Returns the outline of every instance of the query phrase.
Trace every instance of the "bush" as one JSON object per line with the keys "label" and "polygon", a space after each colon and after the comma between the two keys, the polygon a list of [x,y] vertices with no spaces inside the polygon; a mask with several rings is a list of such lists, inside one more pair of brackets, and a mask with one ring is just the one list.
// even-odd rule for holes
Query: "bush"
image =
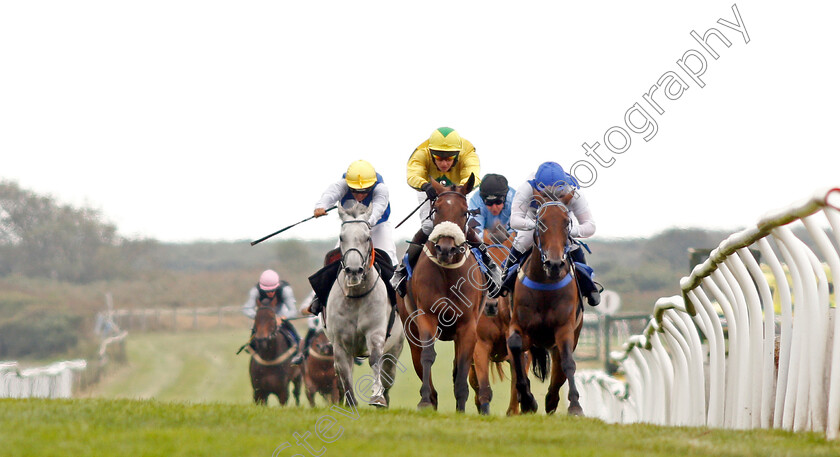
{"label": "bush", "polygon": [[29,308],[18,313],[11,318],[0,321],[0,359],[26,357],[46,357],[65,352],[77,346],[83,320],[81,316],[74,315],[62,310],[39,306]]}

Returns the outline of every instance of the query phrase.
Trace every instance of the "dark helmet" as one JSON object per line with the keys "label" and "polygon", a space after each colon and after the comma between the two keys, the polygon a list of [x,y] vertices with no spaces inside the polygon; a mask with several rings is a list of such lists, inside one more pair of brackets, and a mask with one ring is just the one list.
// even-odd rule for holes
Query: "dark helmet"
{"label": "dark helmet", "polygon": [[497,174],[487,174],[483,178],[479,187],[479,192],[482,199],[486,199],[490,197],[497,197],[503,199],[506,197],[509,189],[507,180],[504,176]]}

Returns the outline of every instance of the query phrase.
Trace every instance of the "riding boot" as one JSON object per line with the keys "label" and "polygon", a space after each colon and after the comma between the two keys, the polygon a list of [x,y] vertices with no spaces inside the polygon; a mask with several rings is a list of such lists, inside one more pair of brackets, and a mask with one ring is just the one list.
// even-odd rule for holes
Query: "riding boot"
{"label": "riding boot", "polygon": [[300,350],[291,360],[292,365],[300,365],[305,361],[311,341],[317,331],[313,328],[309,328],[303,342],[302,348]]}
{"label": "riding boot", "polygon": [[320,300],[316,294],[311,301],[309,305],[309,313],[316,316],[323,311],[323,306]]}
{"label": "riding boot", "polygon": [[516,275],[511,270],[511,268],[518,264],[524,255],[525,253],[518,251],[516,248],[512,247],[509,254],[502,269],[502,284],[500,294],[503,294],[512,291]]}
{"label": "riding boot", "polygon": [[490,283],[488,289],[488,293],[491,298],[497,298],[501,292],[502,279],[499,267],[488,253],[486,244],[482,242],[477,247],[481,255],[482,261],[487,267],[487,277]]}
{"label": "riding boot", "polygon": [[407,266],[413,268],[417,261],[424,245],[428,239],[428,235],[426,235],[421,228],[414,236],[406,252],[406,256],[394,272],[391,283],[396,291],[402,298],[406,293]]}
{"label": "riding boot", "polygon": [[582,294],[587,300],[589,306],[597,306],[600,302],[600,291],[604,289],[591,278],[594,274],[591,267],[586,264],[585,256],[581,247],[574,249],[570,252],[570,256],[575,264],[577,272],[576,276],[578,285]]}

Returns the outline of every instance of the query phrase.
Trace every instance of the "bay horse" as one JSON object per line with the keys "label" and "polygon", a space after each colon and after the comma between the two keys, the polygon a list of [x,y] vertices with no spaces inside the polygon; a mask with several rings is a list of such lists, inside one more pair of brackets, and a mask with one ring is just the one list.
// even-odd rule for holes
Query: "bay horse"
{"label": "bay horse", "polygon": [[296,346],[289,341],[282,333],[277,325],[274,306],[262,306],[258,308],[255,315],[252,340],[249,350],[252,356],[249,369],[253,391],[253,397],[256,404],[261,405],[267,405],[268,397],[272,394],[276,395],[281,405],[286,405],[289,398],[289,384],[293,383],[293,393],[296,405],[300,406],[301,372],[299,367],[291,364],[290,360],[296,351]]}
{"label": "bay horse", "polygon": [[325,313],[326,334],[333,347],[335,360],[334,365],[345,399],[356,406],[356,400],[353,381],[354,357],[369,357],[369,363],[373,371],[373,380],[368,387],[373,390],[370,395],[360,393],[370,405],[380,407],[387,407],[389,403],[389,391],[393,384],[403,345],[403,333],[401,321],[391,306],[384,281],[379,271],[375,266],[375,253],[370,233],[371,229],[369,221],[372,208],[354,202],[350,208],[337,207],[342,222],[339,239],[341,262],[337,278],[330,291]]}
{"label": "bay horse", "polygon": [[[421,398],[417,408],[438,407],[437,393],[432,382],[431,369],[436,357],[434,346],[435,340],[454,341],[455,355],[453,374],[457,412],[464,412],[469,392],[468,377],[476,341],[476,325],[486,297],[487,284],[475,258],[466,247],[466,237],[468,208],[466,195],[471,191],[475,182],[475,176],[471,176],[463,186],[445,186],[435,181],[429,181],[437,192],[431,211],[434,228],[423,249],[424,254],[419,257],[407,286],[407,292],[400,304],[400,314],[406,324],[406,336],[409,341],[415,371],[423,383],[420,390]],[[476,366],[478,380],[485,390],[489,390],[488,375],[488,366]],[[481,413],[489,414],[489,401],[479,407]],[[481,392],[489,397],[489,392]]]}
{"label": "bay horse", "polygon": [[510,324],[508,344],[513,360],[516,373],[516,385],[522,412],[535,412],[538,406],[530,390],[530,385],[524,365],[523,354],[528,350],[531,354],[534,374],[541,380],[545,380],[549,363],[551,375],[545,406],[546,413],[552,414],[559,404],[559,388],[568,380],[569,415],[582,415],[583,411],[579,402],[579,394],[574,378],[576,366],[573,356],[583,323],[582,302],[574,276],[574,265],[568,255],[570,248],[569,230],[571,221],[568,206],[574,195],[572,191],[554,194],[547,189],[543,192],[534,190],[533,200],[539,205],[536,211],[536,227],[534,231],[534,247],[520,270],[514,287],[512,316]]}
{"label": "bay horse", "polygon": [[[492,390],[489,385],[485,387],[485,397],[480,394],[481,390],[476,373],[476,365],[482,364],[488,367],[488,371],[491,375],[493,371],[489,369],[491,362],[500,379],[504,380],[505,376],[502,365],[505,361],[509,362],[511,377],[509,406],[506,412],[507,416],[519,414],[519,405],[516,388],[516,374],[507,345],[507,339],[511,317],[509,296],[501,296],[497,298],[487,298],[483,312],[480,314],[476,328],[477,340],[474,352],[474,362],[470,369],[469,382],[474,391],[474,398],[477,409],[481,412],[481,405],[492,401]],[[494,227],[484,230],[483,238],[488,247],[488,253],[498,265],[504,265],[511,248],[515,233],[511,234],[508,230],[498,222]],[[526,356],[525,365],[526,373],[529,365]]]}
{"label": "bay horse", "polygon": [[330,403],[339,403],[341,395],[335,371],[333,346],[329,341],[323,329],[319,329],[311,341],[307,356],[303,365],[303,379],[306,390],[306,395],[312,408],[315,407],[315,400],[316,394],[320,394]]}

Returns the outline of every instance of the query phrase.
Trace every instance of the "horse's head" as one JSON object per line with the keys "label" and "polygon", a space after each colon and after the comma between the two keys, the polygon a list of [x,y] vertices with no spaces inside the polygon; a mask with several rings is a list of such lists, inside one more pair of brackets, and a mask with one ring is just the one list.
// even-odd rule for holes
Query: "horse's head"
{"label": "horse's head", "polygon": [[468,215],[468,207],[466,195],[472,190],[475,182],[475,176],[471,174],[467,182],[462,186],[445,186],[435,181],[430,181],[438,194],[433,204],[431,215],[435,227],[429,239],[435,243],[435,253],[438,261],[442,263],[453,263],[457,256],[465,252],[464,244],[466,239],[466,235]]}
{"label": "horse's head", "polygon": [[257,309],[254,321],[254,325],[253,329],[254,333],[253,339],[257,350],[260,352],[267,351],[276,340],[276,336],[278,332],[275,309],[273,306],[262,305]]}
{"label": "horse's head", "polygon": [[341,265],[346,277],[346,284],[350,287],[356,286],[362,283],[367,272],[373,265],[374,257],[371,235],[371,227],[368,221],[373,209],[359,203],[355,203],[347,210],[339,206],[338,210],[342,223],[340,234]]}
{"label": "horse's head", "polygon": [[333,346],[328,339],[323,331],[320,331],[313,339],[311,345],[314,349],[316,353],[325,356],[333,356],[334,354]]}
{"label": "horse's head", "polygon": [[566,189],[555,191],[545,189],[541,191],[534,190],[534,199],[539,205],[536,212],[536,228],[534,232],[535,243],[539,251],[543,268],[547,276],[551,279],[559,278],[562,269],[566,260],[570,244],[569,235],[571,220],[568,207],[574,194]]}

